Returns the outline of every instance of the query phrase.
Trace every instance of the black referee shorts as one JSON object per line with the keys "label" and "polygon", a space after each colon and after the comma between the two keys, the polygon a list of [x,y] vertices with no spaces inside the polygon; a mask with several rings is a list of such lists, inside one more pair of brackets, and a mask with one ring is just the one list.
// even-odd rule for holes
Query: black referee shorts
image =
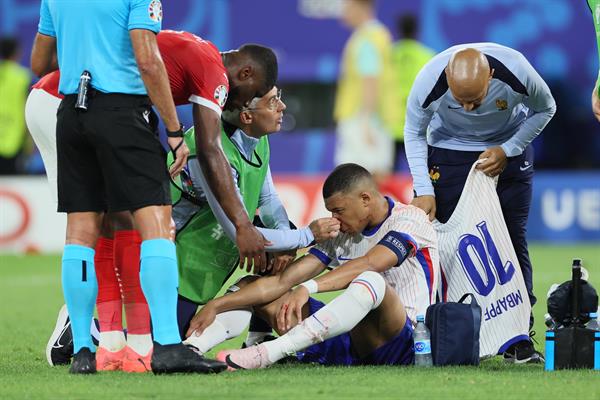
{"label": "black referee shorts", "polygon": [[58,201],[58,212],[102,212],[133,211],[147,206],[158,205],[170,205],[169,177],[166,162],[166,153],[158,138],[158,119],[153,111],[148,97],[122,94],[108,94],[93,92],[89,100],[88,110],[84,112],[75,109],[76,95],[66,96],[60,104],[57,114]]}

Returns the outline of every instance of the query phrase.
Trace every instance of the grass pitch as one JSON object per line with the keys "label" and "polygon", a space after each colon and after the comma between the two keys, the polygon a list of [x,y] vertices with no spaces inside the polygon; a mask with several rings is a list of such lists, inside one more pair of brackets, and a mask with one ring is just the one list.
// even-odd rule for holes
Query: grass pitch
{"label": "grass pitch", "polygon": [[[241,398],[279,399],[302,398],[368,398],[375,400],[386,398],[471,399],[547,399],[568,396],[572,399],[600,399],[600,372],[582,370],[545,373],[542,366],[527,365],[513,366],[504,364],[499,357],[484,361],[480,367],[457,367],[420,370],[412,367],[328,367],[297,365],[278,366],[265,370],[236,372],[210,376],[188,375],[167,376],[137,375],[114,372],[100,373],[94,376],[72,376],[67,373],[67,367],[49,367],[44,352],[47,340],[54,326],[57,311],[63,303],[60,285],[60,256],[0,256],[0,399],[60,399],[83,398],[90,399],[113,398],[121,399],[154,398],[209,398],[218,399]],[[534,267],[534,280],[538,302],[534,309],[539,342],[538,349],[543,350],[543,319],[546,291],[552,283],[560,283],[570,278],[570,265],[572,257],[582,257],[590,273],[592,283],[600,290],[600,244],[580,246],[531,246],[531,254]],[[238,347],[240,340],[227,343],[225,347]]]}

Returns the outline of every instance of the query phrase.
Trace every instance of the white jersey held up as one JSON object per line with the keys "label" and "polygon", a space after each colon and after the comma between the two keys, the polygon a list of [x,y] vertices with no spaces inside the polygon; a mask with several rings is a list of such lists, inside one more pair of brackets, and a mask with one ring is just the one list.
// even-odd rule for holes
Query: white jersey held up
{"label": "white jersey held up", "polygon": [[497,179],[491,178],[475,168],[476,162],[471,170],[456,208],[447,223],[443,224],[435,221],[434,225],[438,235],[442,275],[442,300],[447,301],[457,301],[466,293],[473,293],[482,309],[482,322],[480,334],[480,357],[492,356],[503,352],[513,343],[528,338],[528,331],[531,308],[520,266],[509,236],[496,191]]}
{"label": "white jersey held up", "polygon": [[436,234],[427,216],[422,210],[410,205],[395,203],[387,197],[389,210],[387,218],[378,226],[353,235],[342,233],[337,237],[311,248],[310,253],[316,256],[326,265],[331,268],[339,266],[350,260],[363,256],[377,244],[387,245],[382,242],[392,237],[398,237],[408,242],[413,249],[402,263],[381,273],[387,284],[395,290],[406,309],[409,318],[414,325],[417,315],[425,315],[427,307],[431,304],[435,303],[440,273]]}

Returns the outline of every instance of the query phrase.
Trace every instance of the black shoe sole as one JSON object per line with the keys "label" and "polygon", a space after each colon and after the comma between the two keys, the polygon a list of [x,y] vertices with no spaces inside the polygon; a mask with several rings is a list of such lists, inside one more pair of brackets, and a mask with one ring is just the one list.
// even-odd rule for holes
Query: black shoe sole
{"label": "black shoe sole", "polygon": [[173,374],[177,373],[190,374],[216,374],[222,372],[227,369],[227,365],[223,364],[223,365],[208,367],[197,368],[191,367],[175,367],[171,368],[157,367],[152,363],[152,372],[156,375]]}

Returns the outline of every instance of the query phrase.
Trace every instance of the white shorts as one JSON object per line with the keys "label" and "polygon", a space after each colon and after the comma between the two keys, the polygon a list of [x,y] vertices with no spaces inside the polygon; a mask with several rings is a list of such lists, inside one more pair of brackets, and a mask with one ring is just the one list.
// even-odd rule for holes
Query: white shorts
{"label": "white shorts", "polygon": [[381,122],[375,118],[370,119],[367,123],[369,135],[365,131],[365,122],[358,117],[353,117],[345,120],[339,121],[337,128],[337,135],[335,157],[335,164],[354,163],[361,165],[372,173],[388,173],[392,171],[393,167],[394,142],[390,134]]}
{"label": "white shorts", "polygon": [[57,162],[56,139],[56,123],[57,119],[56,115],[61,99],[52,95],[41,89],[33,88],[28,97],[25,108],[25,117],[27,126],[32,137],[41,154],[46,171],[47,176],[53,201],[57,204]]}

